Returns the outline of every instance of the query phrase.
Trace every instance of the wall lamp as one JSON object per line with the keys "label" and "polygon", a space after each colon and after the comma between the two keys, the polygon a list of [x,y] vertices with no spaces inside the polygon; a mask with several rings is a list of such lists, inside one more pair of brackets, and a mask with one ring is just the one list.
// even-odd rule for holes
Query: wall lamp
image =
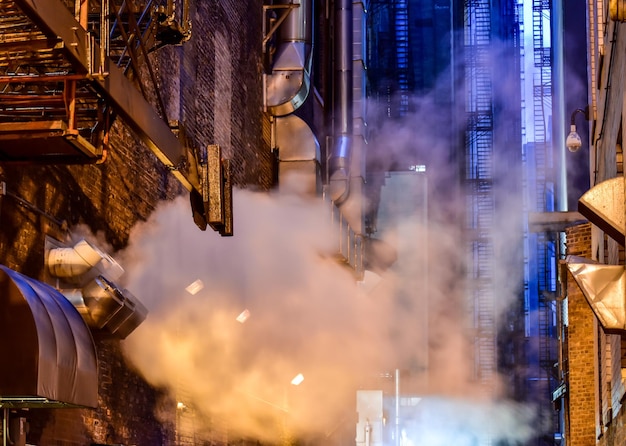
{"label": "wall lamp", "polygon": [[584,114],[586,120],[589,120],[588,107],[584,109],[578,108],[572,113],[570,121],[570,132],[566,139],[566,146],[570,152],[574,153],[578,151],[582,146],[582,140],[576,129],[575,118],[578,113]]}

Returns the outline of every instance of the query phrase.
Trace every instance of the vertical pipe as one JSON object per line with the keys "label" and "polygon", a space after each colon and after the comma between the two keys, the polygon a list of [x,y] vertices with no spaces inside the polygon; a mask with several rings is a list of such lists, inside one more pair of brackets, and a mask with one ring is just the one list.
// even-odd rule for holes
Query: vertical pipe
{"label": "vertical pipe", "polygon": [[[288,14],[280,28],[279,34],[281,43],[294,42],[301,42],[310,47],[312,40],[312,2],[309,0],[297,0],[294,2],[291,0],[281,0],[281,4],[289,5],[293,3],[298,4],[299,6],[288,11]],[[308,54],[309,48],[306,49]]]}
{"label": "vertical pipe", "polygon": [[352,105],[351,101],[352,87],[352,65],[353,61],[352,40],[352,0],[337,0],[335,4],[335,14],[336,19],[335,28],[336,61],[335,74],[336,90],[334,106],[336,128],[335,129],[335,134],[351,134],[352,130]]}
{"label": "vertical pipe", "polygon": [[552,21],[551,27],[552,27],[551,33],[553,60],[553,92],[554,96],[553,119],[553,124],[554,128],[552,133],[553,141],[553,148],[556,152],[556,179],[557,186],[556,207],[558,211],[568,211],[567,174],[567,165],[565,143],[565,139],[567,119],[564,109],[565,105],[564,84],[563,51],[563,22],[562,18],[563,12],[563,7],[562,0],[553,0],[551,13]]}
{"label": "vertical pipe", "polygon": [[400,445],[400,412],[399,414],[400,408],[400,370],[396,368],[395,373],[395,445],[398,446]]}
{"label": "vertical pipe", "polygon": [[[563,50],[563,5],[562,0],[553,0],[551,13],[551,42],[553,58],[552,74],[553,92],[553,113],[552,150],[556,151],[556,161],[555,165],[556,175],[555,181],[556,185],[556,211],[568,211],[568,203],[567,163],[565,142],[566,126],[564,83]],[[565,232],[557,232],[557,250],[562,253],[566,252]]]}
{"label": "vertical pipe", "polygon": [[8,412],[8,408],[4,408],[3,411],[3,421],[2,425],[3,439],[3,446],[7,446],[7,426]]}
{"label": "vertical pipe", "polygon": [[103,75],[107,68],[105,60],[109,57],[109,40],[110,18],[110,9],[109,0],[101,0],[101,16],[100,45],[101,52],[100,59],[100,65]]}
{"label": "vertical pipe", "polygon": [[[565,338],[563,315],[564,308],[563,301],[567,296],[567,270],[564,263],[559,260],[557,264],[557,271],[559,283],[560,283],[556,301],[556,316],[558,355],[558,382],[559,386],[564,385],[565,374],[564,369],[564,336]],[[559,432],[563,446],[565,446],[565,440],[566,418],[565,414],[566,410],[565,404],[563,396],[559,396],[558,407]],[[559,253],[559,259],[561,254]]]}
{"label": "vertical pipe", "polygon": [[66,80],[64,90],[66,105],[67,106],[68,130],[73,131],[77,129],[76,118],[76,80]]}
{"label": "vertical pipe", "polygon": [[351,140],[353,129],[352,102],[353,81],[352,74],[353,53],[352,48],[353,23],[352,10],[352,0],[335,0],[335,33],[334,37],[335,57],[333,109],[334,117],[333,123],[334,129],[334,143],[332,155],[329,161],[331,194],[331,199],[339,205],[347,199],[349,191],[349,175],[352,146]]}

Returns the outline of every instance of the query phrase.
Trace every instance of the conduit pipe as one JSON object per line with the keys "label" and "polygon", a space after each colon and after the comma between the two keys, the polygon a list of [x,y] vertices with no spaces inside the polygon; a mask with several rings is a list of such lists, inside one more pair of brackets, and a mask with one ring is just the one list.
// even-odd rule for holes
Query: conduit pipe
{"label": "conduit pipe", "polygon": [[352,150],[352,138],[353,128],[352,105],[353,95],[352,66],[353,62],[352,39],[353,32],[352,19],[352,0],[335,0],[335,62],[334,81],[335,93],[333,98],[334,128],[334,142],[332,152],[329,161],[329,189],[330,197],[337,206],[345,202],[349,195],[350,169]]}
{"label": "conduit pipe", "polygon": [[270,113],[275,116],[283,116],[291,113],[301,106],[309,94],[310,86],[310,75],[312,59],[312,9],[311,0],[279,0],[277,4],[287,5],[295,4],[300,6],[288,9],[287,16],[279,28],[275,57],[271,69],[271,74],[265,76],[266,90],[266,105]]}

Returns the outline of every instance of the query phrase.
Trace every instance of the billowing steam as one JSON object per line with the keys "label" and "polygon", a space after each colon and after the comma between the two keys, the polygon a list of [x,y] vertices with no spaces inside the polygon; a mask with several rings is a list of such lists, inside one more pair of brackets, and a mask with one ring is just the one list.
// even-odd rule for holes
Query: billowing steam
{"label": "billowing steam", "polygon": [[[481,438],[513,443],[532,437],[533,411],[509,403],[497,392],[485,392],[475,371],[472,308],[467,308],[468,276],[472,262],[460,230],[466,196],[450,188],[459,172],[450,163],[450,141],[439,137],[442,132],[453,132],[450,116],[439,116],[428,99],[415,104],[419,117],[380,129],[379,147],[368,160],[385,172],[393,167],[428,178],[428,200],[439,200],[423,219],[427,204],[418,194],[389,212],[402,217],[388,224],[379,216],[378,238],[396,248],[397,262],[367,275],[365,283],[357,283],[351,271],[335,259],[338,231],[323,200],[238,190],[234,192],[235,237],[225,238],[198,230],[193,224],[187,197],[163,204],[146,223],[135,227],[121,261],[126,270],[126,287],[149,308],[148,318],[125,341],[126,356],[151,384],[167,389],[186,418],[194,413],[194,431],[226,425],[230,435],[279,442],[285,434],[321,438],[317,444],[331,444],[327,436],[340,429],[354,432],[357,389],[394,389],[388,378],[395,369],[412,372],[402,390],[424,398],[416,407],[415,418],[404,426],[414,443],[427,446],[475,444]],[[493,316],[499,315],[518,295],[522,271],[516,237],[522,237],[518,167],[507,158],[493,161],[506,166],[494,180],[499,208],[493,226],[490,256],[495,290]],[[296,386],[290,381],[301,373],[305,380]],[[492,377],[491,386],[498,388],[498,377]],[[380,176],[389,188],[393,179]],[[420,163],[427,164],[425,173],[417,169]],[[413,185],[399,185],[406,193]],[[399,160],[408,160],[409,165],[398,166]],[[494,316],[493,340],[497,331]]]}
{"label": "billowing steam", "polygon": [[[149,222],[136,228],[124,258],[128,289],[134,290],[150,311],[148,319],[124,342],[128,356],[150,383],[170,389],[188,407],[203,414],[224,418],[233,433],[275,439],[287,414],[299,431],[322,432],[333,427],[339,417],[354,413],[355,390],[359,379],[381,370],[389,363],[384,331],[379,330],[388,322],[386,303],[375,301],[360,291],[350,271],[335,260],[328,210],[320,201],[305,202],[293,197],[276,198],[258,193],[236,191],[234,212],[237,217],[234,238],[224,238],[197,230],[189,216],[188,201],[182,198],[159,209]],[[289,382],[301,372],[305,381],[297,387]]]}
{"label": "billowing steam", "polygon": [[[285,432],[285,422],[293,435],[325,436],[346,422],[354,426],[355,390],[374,386],[377,378],[398,368],[422,364],[429,356],[437,358],[428,386],[419,386],[420,392],[439,392],[445,400],[433,406],[436,412],[422,415],[419,430],[437,425],[434,435],[479,436],[490,430],[496,416],[518,423],[504,432],[494,432],[501,439],[527,438],[529,421],[507,406],[493,406],[489,400],[480,402],[479,389],[472,384],[472,365],[462,325],[464,317],[458,309],[445,306],[458,300],[461,286],[449,286],[460,279],[442,264],[429,279],[430,295],[418,286],[411,297],[415,302],[400,301],[392,295],[401,287],[397,272],[384,273],[373,291],[365,292],[348,269],[334,259],[336,228],[332,227],[328,210],[320,200],[309,201],[293,196],[278,196],[237,190],[234,197],[236,221],[234,238],[224,238],[200,231],[193,225],[186,197],[161,206],[150,220],[134,229],[129,247],[120,258],[126,270],[126,287],[139,297],[150,311],[147,320],[125,340],[126,355],[150,383],[169,390],[181,410],[194,411],[194,429],[211,428],[219,419],[228,426],[229,434],[276,442]],[[443,227],[429,228],[412,225],[416,237],[438,240],[415,252],[419,259],[441,260],[458,248]],[[423,326],[426,299],[441,307],[438,318]],[[443,417],[459,431],[441,430],[434,421]],[[290,380],[301,373],[305,380],[296,387]],[[436,343],[428,340],[428,330],[438,333]],[[483,406],[485,413],[475,411]]]}

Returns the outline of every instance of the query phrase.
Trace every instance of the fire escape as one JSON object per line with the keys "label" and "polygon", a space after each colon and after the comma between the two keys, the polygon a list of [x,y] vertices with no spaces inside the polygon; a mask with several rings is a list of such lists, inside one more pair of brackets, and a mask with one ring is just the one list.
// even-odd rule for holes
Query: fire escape
{"label": "fire escape", "polygon": [[473,327],[475,334],[474,354],[475,378],[487,395],[492,395],[497,363],[496,350],[496,334],[494,276],[494,243],[491,233],[494,221],[495,203],[493,188],[493,93],[489,57],[491,49],[491,6],[489,0],[466,0],[465,5],[465,51],[466,109],[468,120],[466,135],[464,180],[466,188],[467,215],[466,226],[467,241],[469,297],[469,306],[473,316]]}
{"label": "fire escape", "polygon": [[408,9],[408,4],[407,0],[396,0],[394,4],[394,16],[396,44],[396,75],[399,98],[399,113],[401,117],[408,113],[409,105],[408,95],[409,93],[409,44]]}
{"label": "fire escape", "polygon": [[[555,185],[550,173],[553,166],[550,141],[548,137],[546,120],[552,107],[551,100],[552,91],[551,84],[551,49],[544,33],[544,25],[550,23],[550,0],[533,0],[533,57],[534,63],[533,86],[533,110],[536,188],[536,210],[540,212],[555,211]],[[556,285],[555,271],[558,254],[557,250],[558,242],[555,238],[555,233],[539,232],[536,239],[537,296],[530,299],[537,299],[537,304],[538,368],[540,376],[536,377],[536,392],[541,395],[543,401],[550,401],[552,390],[559,384],[554,365],[557,361],[555,346],[556,333],[554,325]],[[557,414],[550,405],[540,405],[543,420],[553,418],[553,426],[558,426]]]}
{"label": "fire escape", "polygon": [[208,226],[224,235],[230,235],[232,231],[229,161],[222,159],[219,147],[213,146],[199,150],[188,148],[182,138],[178,138],[178,124],[170,125],[151,64],[150,53],[164,45],[180,44],[189,38],[190,26],[186,1],[160,0],[127,1],[123,0],[0,0],[0,163],[85,164],[106,162],[109,130],[116,118],[122,119],[190,193],[195,222],[203,231]]}

